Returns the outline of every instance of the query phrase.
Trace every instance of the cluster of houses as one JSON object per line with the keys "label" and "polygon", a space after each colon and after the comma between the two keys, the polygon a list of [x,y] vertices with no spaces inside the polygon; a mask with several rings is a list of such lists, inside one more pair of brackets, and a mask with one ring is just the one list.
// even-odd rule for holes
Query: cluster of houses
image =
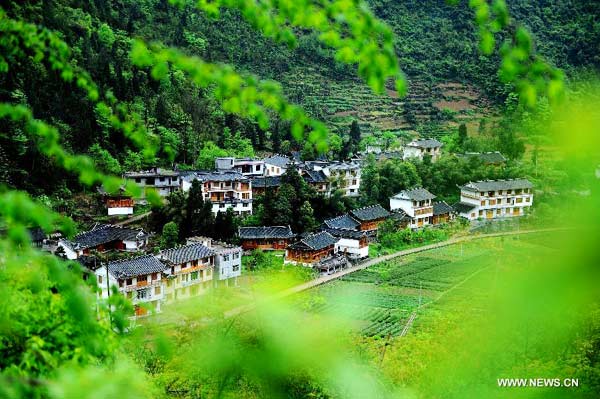
{"label": "cluster of houses", "polygon": [[66,258],[80,261],[90,272],[95,274],[100,288],[100,297],[107,298],[110,294],[110,287],[116,286],[120,292],[133,302],[136,316],[145,315],[148,311],[159,312],[162,303],[197,295],[206,292],[211,286],[230,285],[237,285],[237,279],[241,274],[242,247],[214,241],[206,237],[193,237],[188,239],[186,245],[161,251],[156,254],[149,254],[121,260],[97,263],[95,255],[109,251],[138,252],[144,251],[147,247],[149,234],[140,229],[134,229],[112,225],[96,225],[90,230],[75,236],[72,240],[62,239],[58,240],[58,246]]}
{"label": "cluster of houses", "polygon": [[[362,159],[358,158],[346,162],[321,160],[301,161],[297,155],[290,157],[277,154],[263,159],[223,157],[215,159],[215,169],[211,171],[182,171],[154,168],[144,171],[128,172],[123,175],[125,179],[133,182],[143,189],[154,189],[159,196],[165,197],[177,190],[188,191],[195,179],[201,183],[204,200],[211,201],[213,213],[230,209],[237,215],[243,216],[252,214],[252,204],[253,198],[270,190],[276,190],[281,184],[281,176],[290,168],[295,168],[307,183],[320,194],[328,195],[339,189],[346,197],[358,197],[361,181],[361,167]],[[406,144],[403,153],[394,155],[405,159],[431,157],[432,162],[439,158],[442,143],[434,139],[419,139]],[[123,194],[111,194],[101,191],[109,215],[133,215],[135,203],[145,204],[144,196],[134,199]],[[381,157],[385,154],[376,153]]]}

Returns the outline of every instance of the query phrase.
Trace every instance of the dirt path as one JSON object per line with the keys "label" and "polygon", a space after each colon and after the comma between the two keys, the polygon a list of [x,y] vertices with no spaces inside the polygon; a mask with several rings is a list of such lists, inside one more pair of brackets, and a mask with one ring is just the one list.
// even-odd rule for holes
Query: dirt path
{"label": "dirt path", "polygon": [[[340,278],[346,275],[395,258],[421,252],[440,248],[459,243],[488,238],[526,234],[568,230],[565,228],[549,228],[547,229],[537,229],[472,235],[457,237],[441,242],[400,251],[391,254],[378,257],[340,271],[334,274],[322,276],[310,281],[284,290],[268,298],[267,300],[280,299],[318,286]],[[251,310],[256,307],[259,303],[253,303],[234,308],[224,313],[224,318],[229,318]]]}

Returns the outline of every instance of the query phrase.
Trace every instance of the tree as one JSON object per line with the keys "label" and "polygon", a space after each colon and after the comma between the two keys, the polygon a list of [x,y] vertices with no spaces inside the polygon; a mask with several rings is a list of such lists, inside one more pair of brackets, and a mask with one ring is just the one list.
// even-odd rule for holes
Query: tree
{"label": "tree", "polygon": [[459,125],[458,132],[458,144],[460,148],[463,148],[468,136],[466,124],[462,123]]}
{"label": "tree", "polygon": [[117,159],[114,158],[108,151],[103,149],[97,142],[90,147],[89,152],[91,157],[98,168],[103,171],[110,174],[115,174],[117,175],[121,173],[121,167]]}
{"label": "tree", "polygon": [[349,135],[350,139],[350,143],[349,147],[352,154],[356,154],[358,152],[360,144],[361,138],[361,133],[359,125],[357,121],[353,120],[350,127],[350,133]]}
{"label": "tree", "polygon": [[161,242],[161,248],[166,249],[175,247],[179,242],[179,228],[176,223],[171,221],[165,224],[162,231]]}
{"label": "tree", "polygon": [[318,224],[314,216],[314,212],[312,207],[309,201],[305,201],[302,205],[299,210],[299,216],[300,218],[297,223],[296,222],[297,227],[296,231],[300,231],[305,232],[314,230]]}

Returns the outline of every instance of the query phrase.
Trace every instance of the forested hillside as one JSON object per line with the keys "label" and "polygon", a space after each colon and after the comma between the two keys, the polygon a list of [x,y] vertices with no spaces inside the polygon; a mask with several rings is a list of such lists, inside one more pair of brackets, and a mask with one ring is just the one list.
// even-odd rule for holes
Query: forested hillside
{"label": "forested hillside", "polygon": [[[218,20],[208,18],[190,5],[179,9],[166,0],[78,1],[9,1],[3,6],[9,16],[38,24],[60,33],[71,47],[77,63],[91,74],[102,90],[110,91],[131,110],[141,114],[147,127],[175,149],[175,163],[194,165],[205,142],[211,140],[222,146],[222,131],[226,127],[251,141],[255,151],[281,151],[281,141],[290,140],[292,149],[301,147],[292,141],[288,124],[275,120],[267,133],[255,123],[223,112],[210,91],[196,88],[177,71],[158,82],[151,78],[149,70],[134,67],[129,56],[132,40],[137,37],[177,47],[210,61],[234,64],[236,68],[282,82],[290,100],[304,106],[314,116],[327,122],[342,138],[348,134],[346,127],[354,118],[360,122],[364,132],[414,130],[425,134],[444,122],[472,121],[493,112],[494,106],[503,102],[508,90],[497,78],[499,56],[485,57],[479,52],[470,10],[466,4],[450,5],[441,0],[369,1],[376,15],[387,21],[396,33],[396,50],[402,66],[412,84],[407,98],[399,101],[392,90],[384,97],[373,95],[353,74],[351,67],[336,62],[332,51],[319,43],[315,34],[304,34],[295,50],[274,42],[257,32],[234,11],[224,10]],[[89,153],[103,169],[113,173],[146,166],[127,141],[95,109],[92,103],[40,64],[30,59],[0,75],[0,100],[30,105],[37,117],[59,127],[66,147],[72,151]],[[586,67],[600,66],[600,26],[597,21],[600,5],[594,1],[518,1],[509,2],[513,17],[532,29],[540,53],[569,74]],[[48,178],[59,173],[25,138],[17,125],[2,120],[0,127],[7,135],[0,138],[1,179],[11,184],[38,193],[59,189],[55,183],[50,187]],[[155,164],[166,164],[168,160],[160,154]]]}

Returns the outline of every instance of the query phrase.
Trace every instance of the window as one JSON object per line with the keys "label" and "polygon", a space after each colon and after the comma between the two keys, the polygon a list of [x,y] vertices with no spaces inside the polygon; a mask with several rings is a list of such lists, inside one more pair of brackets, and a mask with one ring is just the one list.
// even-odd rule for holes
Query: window
{"label": "window", "polygon": [[219,204],[219,208],[225,208],[225,204]]}
{"label": "window", "polygon": [[485,200],[481,201],[481,206],[484,206],[485,204]]}
{"label": "window", "polygon": [[481,210],[479,210],[479,216],[483,216],[483,211]]}
{"label": "window", "polygon": [[250,199],[250,193],[242,193],[242,199],[246,200]]}
{"label": "window", "polygon": [[129,279],[126,279],[126,285],[132,285],[133,283],[131,278],[127,278]]}
{"label": "window", "polygon": [[224,255],[223,258],[224,261],[229,261],[229,255]]}
{"label": "window", "polygon": [[102,280],[103,282],[102,277],[101,275],[98,275],[98,284],[102,284]]}
{"label": "window", "polygon": [[245,207],[249,207],[249,204],[247,203],[243,203],[242,206]]}
{"label": "window", "polygon": [[155,289],[155,295],[160,295],[161,293],[161,288],[160,286],[156,286]]}
{"label": "window", "polygon": [[530,202],[531,198],[530,197],[526,197],[526,200],[525,198],[526,202]]}
{"label": "window", "polygon": [[151,280],[157,280],[158,276],[157,273],[152,273],[151,278]]}
{"label": "window", "polygon": [[142,290],[138,290],[137,293],[137,299],[143,299],[147,298],[148,294],[147,288]]}
{"label": "window", "polygon": [[502,199],[500,198],[499,199],[498,197],[497,202],[499,206],[502,202]]}
{"label": "window", "polygon": [[191,275],[191,280],[197,280],[198,278],[198,272],[196,271],[197,272],[192,272]]}
{"label": "window", "polygon": [[135,178],[135,182],[137,183],[141,183],[141,179],[139,178]]}
{"label": "window", "polygon": [[239,271],[240,267],[240,266],[236,264],[235,266],[234,264],[232,269],[235,273],[235,271]]}
{"label": "window", "polygon": [[239,253],[235,253],[231,256],[233,256],[233,259],[238,259],[239,257]]}

